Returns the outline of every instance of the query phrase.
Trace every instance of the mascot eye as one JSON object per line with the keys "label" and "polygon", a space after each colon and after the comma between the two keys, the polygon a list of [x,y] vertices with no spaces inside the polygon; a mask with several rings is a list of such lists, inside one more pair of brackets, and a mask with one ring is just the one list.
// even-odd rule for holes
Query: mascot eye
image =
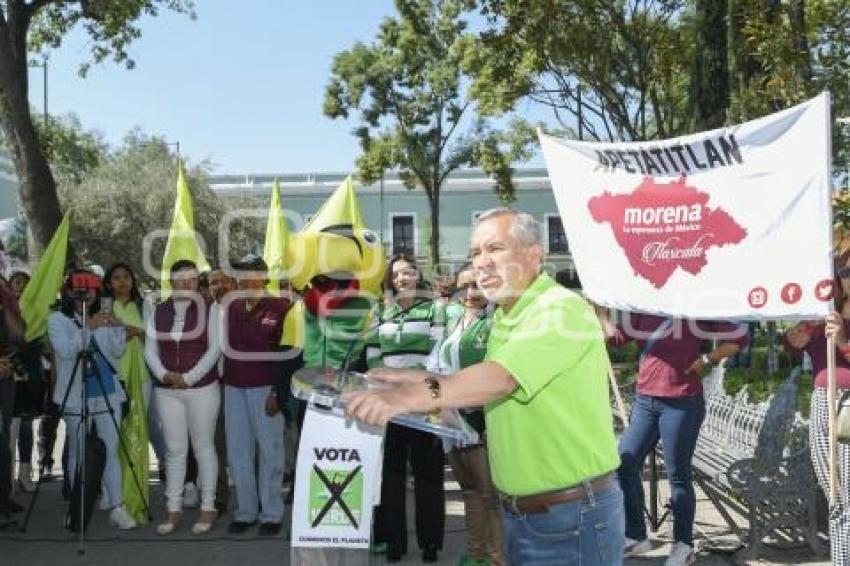
{"label": "mascot eye", "polygon": [[368,230],[363,232],[363,238],[365,242],[371,245],[376,243],[377,239],[376,234]]}

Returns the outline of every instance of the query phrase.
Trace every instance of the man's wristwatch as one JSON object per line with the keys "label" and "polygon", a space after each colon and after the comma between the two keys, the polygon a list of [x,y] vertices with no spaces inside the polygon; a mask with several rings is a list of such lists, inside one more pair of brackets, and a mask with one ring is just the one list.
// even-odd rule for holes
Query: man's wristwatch
{"label": "man's wristwatch", "polygon": [[700,358],[700,359],[703,363],[705,365],[709,367],[713,367],[716,365],[710,358],[708,354],[702,354]]}
{"label": "man's wristwatch", "polygon": [[439,381],[433,377],[429,377],[425,382],[427,385],[431,399],[436,400],[440,399],[441,395],[441,387]]}

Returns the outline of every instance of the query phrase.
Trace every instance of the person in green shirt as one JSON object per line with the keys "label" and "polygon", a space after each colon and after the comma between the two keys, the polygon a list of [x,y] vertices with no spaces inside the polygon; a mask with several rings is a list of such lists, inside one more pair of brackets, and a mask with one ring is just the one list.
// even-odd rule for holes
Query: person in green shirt
{"label": "person in green shirt", "polygon": [[[485,441],[484,407],[474,407],[460,410],[461,417],[478,433],[478,439],[469,443],[452,443],[447,453],[447,459],[461,488],[463,496],[468,552],[459,562],[459,566],[501,566],[506,564],[502,550],[503,540],[499,499],[491,478]],[[485,357],[492,320],[492,312],[485,297],[478,286],[470,263],[459,269],[453,286],[457,289],[458,302],[452,302],[446,305],[447,321],[444,337],[432,352],[427,369],[442,375],[450,374],[482,361]]]}
{"label": "person in green shirt", "polygon": [[602,332],[592,307],[580,296],[557,285],[553,279],[542,272],[543,251],[539,225],[532,215],[507,209],[494,209],[481,215],[473,227],[470,253],[478,284],[488,299],[498,305],[484,360],[443,379],[424,371],[392,369],[370,370],[370,378],[400,384],[392,389],[351,392],[344,396],[347,414],[369,424],[383,424],[398,414],[484,405],[490,466],[494,482],[502,500],[507,562],[513,565],[536,563],[557,564],[621,564],[625,530],[622,494],[615,475],[619,460],[608,393],[606,352]]}
{"label": "person in green shirt", "polygon": [[[387,428],[384,445],[381,492],[381,503],[375,512],[375,541],[387,544],[386,562],[398,562],[407,553],[406,502],[406,485],[408,462],[413,471],[417,541],[422,552],[422,561],[428,563],[438,562],[438,553],[443,544],[445,520],[444,455],[441,441],[435,435],[391,423]],[[443,334],[444,320],[444,308],[434,303],[432,293],[426,290],[422,275],[413,258],[405,255],[396,255],[389,261],[387,273],[387,305],[377,313],[366,339],[366,357],[369,368],[424,368],[437,341]]]}

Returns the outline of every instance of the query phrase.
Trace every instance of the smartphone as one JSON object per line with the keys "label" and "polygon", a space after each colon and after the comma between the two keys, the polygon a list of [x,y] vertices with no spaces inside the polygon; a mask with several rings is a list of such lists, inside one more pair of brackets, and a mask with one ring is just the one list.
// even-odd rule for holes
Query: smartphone
{"label": "smartphone", "polygon": [[113,297],[102,297],[100,300],[100,314],[113,315]]}

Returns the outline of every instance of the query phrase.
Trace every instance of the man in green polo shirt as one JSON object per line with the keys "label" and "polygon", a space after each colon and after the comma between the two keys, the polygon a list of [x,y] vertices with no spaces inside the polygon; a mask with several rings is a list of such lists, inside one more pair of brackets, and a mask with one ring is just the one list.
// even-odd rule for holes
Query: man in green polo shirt
{"label": "man in green polo shirt", "polygon": [[421,370],[376,369],[369,372],[374,379],[401,384],[390,390],[349,393],[345,398],[348,414],[370,424],[383,424],[398,414],[485,405],[489,455],[494,484],[502,495],[508,561],[512,566],[530,563],[563,564],[621,564],[624,539],[624,516],[622,495],[614,474],[619,462],[606,381],[606,353],[601,330],[592,308],[582,297],[561,287],[541,271],[543,254],[539,225],[531,215],[506,209],[494,209],[481,215],[474,226],[471,244],[471,257],[479,285],[489,300],[498,304],[485,361],[442,379]]}

